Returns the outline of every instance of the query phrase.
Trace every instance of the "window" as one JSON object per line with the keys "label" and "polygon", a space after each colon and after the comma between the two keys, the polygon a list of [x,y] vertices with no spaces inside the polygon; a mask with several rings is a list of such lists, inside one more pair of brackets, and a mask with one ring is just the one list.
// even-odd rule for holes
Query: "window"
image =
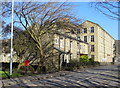
{"label": "window", "polygon": [[94,35],[91,35],[91,42],[94,42]]}
{"label": "window", "polygon": [[62,48],[63,47],[61,38],[60,40],[60,47]]}
{"label": "window", "polygon": [[57,43],[58,45],[58,39],[56,37],[54,41],[56,45]]}
{"label": "window", "polygon": [[91,45],[91,52],[94,52],[94,45]]}
{"label": "window", "polygon": [[91,55],[91,57],[93,60],[95,56],[93,55]]}
{"label": "window", "polygon": [[84,33],[87,33],[87,28],[84,28]]}
{"label": "window", "polygon": [[76,33],[72,30],[71,29],[71,34],[75,34]]}
{"label": "window", "polygon": [[91,27],[91,33],[94,33],[94,27]]}
{"label": "window", "polygon": [[113,46],[114,49],[116,47],[114,43]]}
{"label": "window", "polygon": [[80,29],[77,29],[77,34],[80,34]]}
{"label": "window", "polygon": [[84,42],[87,42],[87,36],[84,36]]}
{"label": "window", "polygon": [[77,39],[80,40],[80,36],[78,36]]}

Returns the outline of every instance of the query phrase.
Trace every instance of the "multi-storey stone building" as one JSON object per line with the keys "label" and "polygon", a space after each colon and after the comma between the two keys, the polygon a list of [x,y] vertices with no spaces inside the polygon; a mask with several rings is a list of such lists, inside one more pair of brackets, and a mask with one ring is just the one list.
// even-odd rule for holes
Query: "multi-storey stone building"
{"label": "multi-storey stone building", "polygon": [[[8,48],[10,48],[6,45],[8,45],[8,41],[11,41],[8,39],[4,40],[0,40],[1,44],[1,45],[5,44],[3,45],[7,47],[3,47],[1,48],[0,57],[0,62],[5,62],[9,63],[10,61],[10,53],[9,52],[5,52],[7,48],[9,50]],[[17,56],[15,52],[13,52],[13,62],[17,62],[18,60],[17,61]]]}
{"label": "multi-storey stone building", "polygon": [[115,46],[114,44],[115,50],[114,51],[115,57],[113,62],[120,62],[120,40],[115,40]]}
{"label": "multi-storey stone building", "polygon": [[61,63],[64,62],[70,63],[68,62],[73,59],[75,60],[79,60],[81,54],[82,55],[88,55],[88,43],[85,42],[78,39],[76,39],[76,35],[72,35],[70,36],[67,34],[62,34],[59,33],[55,34],[54,38],[55,42],[54,43],[54,47],[59,50],[61,50],[61,52],[65,52],[61,54],[61,59],[62,57]]}
{"label": "multi-storey stone building", "polygon": [[[114,59],[113,59],[115,56],[115,52],[114,54],[115,49],[114,45],[115,43],[115,39],[109,34],[100,26],[97,24],[90,21],[85,21],[85,22],[81,24],[81,27],[77,29],[76,34],[72,33],[68,30],[63,31],[59,33],[54,34],[54,47],[56,50],[60,52],[59,56],[58,56],[61,61],[62,62],[66,61],[68,64],[70,60],[73,59],[79,60],[80,56],[83,55],[87,55],[92,58],[94,58],[94,61],[103,62],[113,62]],[[1,56],[3,57],[5,56]],[[6,58],[2,58],[4,59]],[[63,32],[65,33],[62,33]]]}
{"label": "multi-storey stone building", "polygon": [[115,39],[109,34],[99,25],[90,21],[85,21],[85,22],[81,24],[83,28],[82,29],[78,29],[78,35],[80,38],[82,40],[88,43],[89,48],[88,49],[88,53],[89,57],[94,58],[95,61],[102,62],[113,62],[113,59],[115,55],[113,52],[115,48],[114,49]]}
{"label": "multi-storey stone building", "polygon": [[[103,62],[112,62],[114,61],[115,53],[114,54],[115,49],[114,44],[115,46],[115,39],[109,34],[99,25],[90,21],[86,20],[88,21],[83,22],[80,26],[81,27],[76,30],[76,34],[72,33],[68,30],[66,30],[64,31],[64,35],[60,35],[60,34],[56,36],[55,37],[55,42],[56,40],[55,47],[57,47],[59,49],[64,51],[65,52],[71,51],[69,52],[72,52],[68,55],[65,55],[65,54],[61,57],[67,60],[68,63],[69,61],[69,60],[74,58],[78,59],[81,55],[88,55],[89,57],[94,59],[94,61]],[[80,52],[79,55],[78,57],[78,52]],[[79,45],[78,43],[79,40]]]}

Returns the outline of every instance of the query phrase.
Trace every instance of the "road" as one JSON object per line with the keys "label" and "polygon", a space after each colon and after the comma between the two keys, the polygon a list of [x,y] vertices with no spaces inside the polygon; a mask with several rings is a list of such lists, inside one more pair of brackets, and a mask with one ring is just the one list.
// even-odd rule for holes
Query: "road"
{"label": "road", "polygon": [[61,76],[59,76],[43,79],[37,80],[25,81],[17,80],[15,84],[15,82],[10,84],[10,82],[9,82],[5,80],[2,81],[2,85],[4,86],[8,86],[8,82],[10,85],[11,86],[15,86],[15,88],[19,87],[26,88],[33,88],[31,87],[36,86],[38,88],[50,88],[54,87],[61,88],[61,87],[68,88],[68,87],[73,88],[96,88],[100,87],[115,88],[120,88],[120,73],[119,75],[120,70],[120,66],[116,65],[110,65],[108,66],[103,66],[90,68],[83,70],[69,72],[69,74]]}

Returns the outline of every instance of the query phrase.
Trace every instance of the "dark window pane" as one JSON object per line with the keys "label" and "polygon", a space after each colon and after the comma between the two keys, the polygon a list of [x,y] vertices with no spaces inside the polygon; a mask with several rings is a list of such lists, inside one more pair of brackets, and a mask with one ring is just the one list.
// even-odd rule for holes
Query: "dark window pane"
{"label": "dark window pane", "polygon": [[84,28],[84,33],[87,33],[87,28]]}
{"label": "dark window pane", "polygon": [[94,42],[94,35],[91,35],[91,42]]}
{"label": "dark window pane", "polygon": [[94,52],[94,45],[91,45],[91,52]]}
{"label": "dark window pane", "polygon": [[87,36],[84,36],[84,42],[87,42]]}
{"label": "dark window pane", "polygon": [[77,29],[77,34],[80,34],[80,29]]}
{"label": "dark window pane", "polygon": [[91,27],[91,33],[94,33],[94,27]]}
{"label": "dark window pane", "polygon": [[71,30],[71,34],[75,34],[73,30]]}
{"label": "dark window pane", "polygon": [[80,40],[80,36],[78,36],[77,39]]}
{"label": "dark window pane", "polygon": [[91,55],[91,58],[94,59],[94,55]]}
{"label": "dark window pane", "polygon": [[114,49],[116,47],[114,43],[113,46]]}

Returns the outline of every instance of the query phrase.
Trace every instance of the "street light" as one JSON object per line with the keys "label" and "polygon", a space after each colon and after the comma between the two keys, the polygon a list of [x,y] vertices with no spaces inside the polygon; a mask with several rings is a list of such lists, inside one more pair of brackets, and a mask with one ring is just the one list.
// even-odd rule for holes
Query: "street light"
{"label": "street light", "polygon": [[14,27],[13,23],[14,19],[13,21],[14,15],[14,0],[12,0],[12,17],[11,30],[11,48],[10,61],[10,77],[12,77],[12,66],[13,54],[12,56],[13,52],[13,25]]}

